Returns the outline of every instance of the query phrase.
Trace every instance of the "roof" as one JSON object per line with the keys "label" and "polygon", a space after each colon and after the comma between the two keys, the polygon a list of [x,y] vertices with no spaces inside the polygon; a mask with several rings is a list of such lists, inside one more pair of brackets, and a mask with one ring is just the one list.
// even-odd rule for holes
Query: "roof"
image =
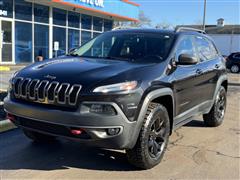
{"label": "roof", "polygon": [[[212,25],[206,25],[206,30],[205,30],[207,34],[240,34],[240,25],[226,25],[222,26]],[[181,25],[177,27],[189,27],[198,29],[202,29],[202,25]]]}
{"label": "roof", "polygon": [[128,28],[124,29],[125,28],[121,29],[117,29],[111,32],[122,32],[137,33],[161,33],[170,34],[174,34],[176,33],[172,30],[164,30],[160,29],[146,28]]}

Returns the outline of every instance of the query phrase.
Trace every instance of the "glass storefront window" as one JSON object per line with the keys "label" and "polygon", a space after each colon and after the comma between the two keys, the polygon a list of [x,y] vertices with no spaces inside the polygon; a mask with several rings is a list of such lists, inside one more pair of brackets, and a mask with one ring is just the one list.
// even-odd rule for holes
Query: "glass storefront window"
{"label": "glass storefront window", "polygon": [[45,23],[49,23],[49,7],[41,5],[39,5],[35,4],[34,7],[34,21],[37,22]]}
{"label": "glass storefront window", "polygon": [[102,31],[103,25],[103,19],[97,17],[93,17],[93,30],[98,31]]}
{"label": "glass storefront window", "polygon": [[81,15],[81,19],[82,27],[80,28],[85,29],[91,29],[92,27],[92,17],[87,15]]}
{"label": "glass storefront window", "polygon": [[57,25],[66,26],[66,11],[60,9],[54,8],[53,9],[53,24]]}
{"label": "glass storefront window", "polygon": [[58,55],[57,56],[65,55],[66,53],[66,29],[64,28],[57,27],[53,27],[53,44],[54,46],[54,42],[58,42],[59,44],[59,51],[58,49],[57,53],[54,51],[54,47],[53,50],[53,56],[56,57],[56,54]]}
{"label": "glass storefront window", "polygon": [[27,2],[23,0],[15,0],[15,18],[18,19],[31,21],[32,19],[32,3]]}
{"label": "glass storefront window", "polygon": [[71,27],[79,28],[80,26],[80,14],[72,12],[68,12],[68,26]]}
{"label": "glass storefront window", "polygon": [[100,35],[102,33],[93,33],[93,38],[94,38]]}
{"label": "glass storefront window", "polygon": [[104,20],[104,31],[108,31],[112,30],[113,26],[113,21],[109,20]]}
{"label": "glass storefront window", "polygon": [[3,13],[0,14],[0,17],[13,17],[13,0],[0,0],[0,11],[1,9]]}
{"label": "glass storefront window", "polygon": [[38,56],[44,57],[42,58],[44,59],[48,59],[49,57],[49,26],[43,25],[41,25],[35,24],[34,29],[34,59],[36,60]]}
{"label": "glass storefront window", "polygon": [[30,23],[19,22],[15,22],[15,59],[17,63],[31,63],[32,61],[32,24]]}
{"label": "glass storefront window", "polygon": [[81,45],[82,45],[90,40],[91,40],[91,32],[86,31],[82,31],[81,34]]}
{"label": "glass storefront window", "polygon": [[79,39],[80,39],[79,35],[79,31],[77,30],[69,29],[68,32],[68,51],[74,48],[80,47],[79,46],[80,44]]}

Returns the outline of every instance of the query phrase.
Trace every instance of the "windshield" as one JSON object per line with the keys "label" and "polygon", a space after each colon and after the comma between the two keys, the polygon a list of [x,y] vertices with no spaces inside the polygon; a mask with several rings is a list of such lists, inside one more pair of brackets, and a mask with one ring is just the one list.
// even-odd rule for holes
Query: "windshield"
{"label": "windshield", "polygon": [[163,34],[157,33],[153,34],[147,33],[121,33],[106,33],[99,36],[93,39],[85,44],[81,47],[71,52],[70,55],[75,56],[94,58],[112,59],[121,60],[133,61],[154,62],[158,62],[164,60],[167,56],[170,50],[173,40],[173,35]]}

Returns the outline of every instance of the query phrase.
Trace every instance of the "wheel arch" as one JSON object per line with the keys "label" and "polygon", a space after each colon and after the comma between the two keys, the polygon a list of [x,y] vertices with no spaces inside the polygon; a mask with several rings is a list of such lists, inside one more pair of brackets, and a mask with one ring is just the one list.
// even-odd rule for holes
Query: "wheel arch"
{"label": "wheel arch", "polygon": [[[162,89],[155,90],[148,93],[144,100],[136,122],[136,127],[133,134],[132,138],[132,147],[134,147],[136,143],[142,126],[144,121],[144,118],[147,112],[148,107],[151,102],[155,102],[160,103],[164,106],[168,106],[165,108],[167,108],[169,115],[171,126],[171,131],[172,129],[173,121],[175,114],[175,105],[173,92],[171,88],[160,88]],[[170,107],[171,105],[171,113],[169,112],[168,107]],[[167,101],[171,100],[171,102],[170,103]]]}

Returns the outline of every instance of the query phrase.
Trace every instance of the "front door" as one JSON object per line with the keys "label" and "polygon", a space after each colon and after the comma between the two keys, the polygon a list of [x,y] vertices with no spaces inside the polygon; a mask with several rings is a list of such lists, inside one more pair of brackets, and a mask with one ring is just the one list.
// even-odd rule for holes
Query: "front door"
{"label": "front door", "polygon": [[3,64],[9,64],[13,62],[13,46],[12,27],[12,23],[11,21],[3,20],[0,19],[0,63]]}

